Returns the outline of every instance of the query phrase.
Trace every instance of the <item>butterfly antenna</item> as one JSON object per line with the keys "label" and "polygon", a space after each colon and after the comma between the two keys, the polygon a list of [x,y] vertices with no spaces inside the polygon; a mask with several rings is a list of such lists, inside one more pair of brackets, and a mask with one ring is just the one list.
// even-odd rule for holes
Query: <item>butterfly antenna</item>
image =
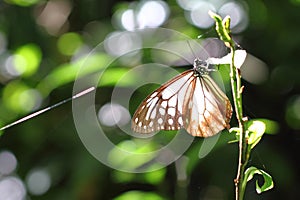
{"label": "butterfly antenna", "polygon": [[211,28],[202,34],[197,36],[197,39],[201,39],[202,38],[206,35],[210,35],[208,34],[210,33],[215,29]]}
{"label": "butterfly antenna", "polygon": [[69,98],[59,102],[51,106],[45,108],[41,110],[35,112],[20,119],[5,126],[1,128],[0,127],[0,131],[1,131],[16,125],[29,119],[39,115],[52,109],[68,102],[72,100],[76,99],[93,91],[97,88],[94,87],[91,87],[87,89],[81,92],[80,92]]}
{"label": "butterfly antenna", "polygon": [[237,42],[235,42],[237,41],[233,39],[234,43],[237,48],[238,49],[243,50],[244,48]]}

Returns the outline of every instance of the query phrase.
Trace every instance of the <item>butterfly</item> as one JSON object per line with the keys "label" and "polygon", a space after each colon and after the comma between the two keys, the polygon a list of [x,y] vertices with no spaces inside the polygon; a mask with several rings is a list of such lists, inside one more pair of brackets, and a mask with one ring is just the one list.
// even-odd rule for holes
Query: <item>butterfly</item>
{"label": "butterfly", "polygon": [[193,136],[208,137],[215,135],[225,128],[229,128],[229,124],[232,114],[232,107],[230,101],[224,93],[210,77],[209,72],[215,70],[209,68],[210,64],[197,58],[194,62],[193,69],[187,70],[168,81],[148,96],[139,106],[133,116],[132,119],[131,125],[134,132],[146,134],[156,132],[162,130],[178,130],[182,128],[186,129],[187,132]]}

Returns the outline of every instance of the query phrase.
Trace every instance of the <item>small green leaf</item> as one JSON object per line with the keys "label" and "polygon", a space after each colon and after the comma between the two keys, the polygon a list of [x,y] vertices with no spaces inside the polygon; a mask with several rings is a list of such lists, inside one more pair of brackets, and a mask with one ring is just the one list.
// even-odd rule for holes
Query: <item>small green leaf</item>
{"label": "small green leaf", "polygon": [[236,138],[235,140],[232,140],[227,143],[234,143],[239,141],[239,137],[240,135],[241,129],[237,127],[233,127],[231,128],[230,128],[229,132],[235,134]]}
{"label": "small green leaf", "polygon": [[230,128],[229,132],[231,133],[240,134],[240,128],[236,127],[231,127],[233,128]]}
{"label": "small green leaf", "polygon": [[248,143],[250,148],[253,149],[260,140],[262,137],[266,129],[266,125],[262,121],[256,120],[250,120],[252,121],[248,121],[246,125],[246,131],[248,139]]}
{"label": "small green leaf", "polygon": [[229,16],[228,15],[223,19],[222,23],[224,27],[224,28],[229,35],[230,32],[230,24],[231,20]]}
{"label": "small green leaf", "polygon": [[[269,174],[262,170],[252,166],[245,171],[245,177],[244,181],[248,182],[249,181],[252,179],[255,174],[257,174],[262,175],[264,180],[264,184],[261,186],[260,187],[257,180],[256,182],[256,190],[258,194],[259,194],[268,190],[272,189],[274,187],[274,183],[271,176]],[[245,183],[244,185],[246,185]]]}
{"label": "small green leaf", "polygon": [[228,16],[225,17],[223,21],[221,17],[215,13],[211,11],[208,12],[208,13],[212,19],[213,18],[216,22],[215,24],[216,26],[216,30],[220,38],[223,42],[231,44],[232,42],[232,40],[230,36],[230,17]]}

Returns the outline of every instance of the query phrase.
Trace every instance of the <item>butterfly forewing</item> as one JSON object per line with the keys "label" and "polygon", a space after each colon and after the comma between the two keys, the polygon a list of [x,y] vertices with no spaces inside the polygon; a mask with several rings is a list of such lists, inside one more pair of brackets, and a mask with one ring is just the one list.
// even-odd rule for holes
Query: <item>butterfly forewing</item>
{"label": "butterfly forewing", "polygon": [[188,70],[170,80],[152,93],[142,102],[136,111],[132,119],[132,128],[135,132],[144,133],[149,133],[161,130],[178,130],[183,127],[182,112],[182,104],[184,100],[186,91],[189,87],[190,82],[194,79],[194,70]]}
{"label": "butterfly forewing", "polygon": [[225,128],[228,128],[232,112],[232,108],[230,102],[227,97],[212,79],[207,75],[203,75],[193,69],[194,70],[188,70],[177,76],[166,83],[156,90],[145,99],[138,108],[135,113],[132,120],[132,128],[135,132],[144,133],[150,133],[161,130],[178,130],[183,127],[193,136],[208,137],[216,134]]}

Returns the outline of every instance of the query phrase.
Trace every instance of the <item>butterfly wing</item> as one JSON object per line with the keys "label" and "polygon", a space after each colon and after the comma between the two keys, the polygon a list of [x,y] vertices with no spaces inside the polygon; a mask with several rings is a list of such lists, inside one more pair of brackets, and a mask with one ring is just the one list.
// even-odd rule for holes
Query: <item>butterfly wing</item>
{"label": "butterfly wing", "polygon": [[230,102],[227,97],[212,79],[207,75],[198,75],[186,92],[186,96],[184,100],[183,107],[183,121],[184,127],[190,134],[194,136],[207,137],[212,136],[216,134],[225,128],[228,128],[230,120],[232,113],[232,108]]}
{"label": "butterfly wing", "polygon": [[230,102],[226,96],[213,80],[207,75],[201,75],[193,70],[188,70],[177,76],[166,83],[149,95],[141,104],[136,111],[132,119],[132,128],[135,132],[144,133],[150,133],[161,130],[178,130],[183,127],[193,136],[208,137],[216,134],[225,128],[228,128],[232,112],[232,108]]}
{"label": "butterfly wing", "polygon": [[193,82],[195,78],[194,74],[194,70],[188,70],[180,74],[161,86],[146,98],[140,105],[133,116],[132,121],[132,127],[133,131],[141,133],[150,133],[155,132],[161,130],[178,130],[183,127],[182,112],[183,104],[185,96],[186,91],[190,86],[191,82]]}

